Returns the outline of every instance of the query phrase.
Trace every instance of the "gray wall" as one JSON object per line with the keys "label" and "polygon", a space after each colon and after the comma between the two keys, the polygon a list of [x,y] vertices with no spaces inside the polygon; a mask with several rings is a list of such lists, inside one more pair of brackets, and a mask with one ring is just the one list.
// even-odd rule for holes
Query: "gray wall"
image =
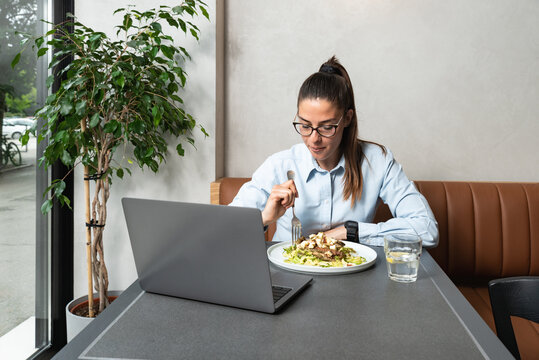
{"label": "gray wall", "polygon": [[[186,143],[184,158],[179,157],[175,151],[176,140],[171,139],[170,153],[167,162],[156,175],[148,169],[142,171],[135,164],[132,168],[134,174],[112,184],[109,202],[107,227],[105,231],[105,257],[110,277],[110,290],[123,290],[137,278],[134,263],[120,201],[123,196],[194,202],[209,202],[209,183],[215,179],[215,61],[216,57],[215,52],[215,1],[205,1],[210,7],[210,23],[203,17],[195,21],[202,33],[199,44],[190,36],[185,38],[183,34],[178,32],[177,41],[189,51],[193,60],[184,64],[188,75],[187,90],[182,96],[186,104],[186,110],[200,122],[210,134],[210,138],[205,138],[200,131],[195,131],[195,144],[198,151]],[[138,10],[146,10],[162,5],[178,5],[180,1],[162,0],[158,2],[149,0],[127,1],[109,1],[105,0],[83,1],[79,0],[75,3],[76,15],[80,21],[96,29],[106,32],[110,36],[116,33],[112,27],[122,20],[119,16],[113,17],[112,11],[128,4],[136,4]],[[75,297],[86,293],[85,238],[83,201],[82,169],[78,170],[75,177],[75,218]]]}
{"label": "gray wall", "polygon": [[249,176],[268,155],[302,141],[290,124],[295,113],[297,93],[303,80],[318,68],[323,61],[335,53],[349,72],[354,86],[358,111],[360,137],[387,145],[402,164],[409,177],[414,179],[539,181],[539,140],[539,1],[479,0],[395,0],[391,1],[349,0],[298,0],[250,1],[232,0],[226,2],[226,89],[225,174],[229,176]]}
{"label": "gray wall", "polygon": [[[202,38],[199,45],[189,39],[187,45],[195,60],[186,65],[189,76],[188,92],[184,95],[190,110],[212,135],[208,140],[197,136],[198,151],[189,148],[184,159],[172,155],[159,175],[134,169],[134,177],[113,183],[105,242],[111,289],[124,289],[137,277],[120,204],[121,197],[128,196],[209,203],[209,183],[219,176],[249,176],[267,156],[301,141],[292,128],[291,123],[296,110],[296,98],[301,82],[334,53],[349,70],[356,95],[361,137],[387,145],[394,153],[411,179],[539,181],[539,169],[535,154],[539,152],[539,95],[539,2],[534,0],[423,0],[392,1],[342,0],[252,0],[210,1],[212,23],[200,19]],[[113,33],[112,11],[130,2],[100,0],[92,2],[77,0],[76,13],[83,22],[108,33]],[[76,207],[75,295],[85,294],[84,240],[83,212]],[[134,2],[140,9],[179,2],[139,0]],[[76,176],[76,203],[82,203],[82,184],[80,171]],[[215,23],[220,10],[224,10],[224,23]]]}

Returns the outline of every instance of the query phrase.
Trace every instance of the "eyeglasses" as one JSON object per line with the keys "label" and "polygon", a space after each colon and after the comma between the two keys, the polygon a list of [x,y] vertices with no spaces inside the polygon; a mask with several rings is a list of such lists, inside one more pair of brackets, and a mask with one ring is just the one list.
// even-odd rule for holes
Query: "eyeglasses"
{"label": "eyeglasses", "polygon": [[[310,136],[313,131],[317,131],[320,136],[325,137],[330,137],[334,136],[338,127],[344,116],[344,113],[336,124],[322,125],[318,127],[313,127],[305,123],[293,121],[293,125],[295,129],[300,135],[305,136]],[[299,117],[296,113],[294,120]]]}

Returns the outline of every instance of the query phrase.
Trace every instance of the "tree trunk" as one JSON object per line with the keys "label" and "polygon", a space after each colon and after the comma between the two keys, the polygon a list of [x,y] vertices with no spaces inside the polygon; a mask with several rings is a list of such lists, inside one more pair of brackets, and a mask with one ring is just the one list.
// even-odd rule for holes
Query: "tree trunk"
{"label": "tree trunk", "polygon": [[[90,223],[91,225],[90,206],[90,189],[89,168],[86,164],[84,167],[84,188],[85,208],[86,230],[86,242],[87,264],[87,275],[88,303],[89,317],[91,318],[95,317],[94,311],[93,290],[92,265],[92,255],[91,251],[92,237]],[[82,132],[86,132],[86,119],[81,120],[81,128]],[[86,154],[87,151],[85,147],[82,151]]]}
{"label": "tree trunk", "polygon": [[104,151],[98,155],[98,164],[97,168],[98,174],[103,174],[96,181],[94,194],[92,204],[92,217],[94,221],[92,251],[93,272],[95,285],[95,289],[99,295],[99,312],[103,311],[105,307],[109,305],[108,296],[108,272],[105,264],[103,240],[103,233],[105,228],[107,216],[107,203],[110,193],[110,184],[108,176],[106,173],[109,168],[110,162],[110,152]]}

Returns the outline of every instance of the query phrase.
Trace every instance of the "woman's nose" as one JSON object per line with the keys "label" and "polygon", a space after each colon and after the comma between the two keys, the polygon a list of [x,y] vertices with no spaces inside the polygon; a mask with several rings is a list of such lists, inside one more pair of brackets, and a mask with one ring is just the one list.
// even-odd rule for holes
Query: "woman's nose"
{"label": "woman's nose", "polygon": [[317,130],[313,130],[310,136],[312,139],[313,137],[313,141],[320,141],[322,137],[318,132]]}

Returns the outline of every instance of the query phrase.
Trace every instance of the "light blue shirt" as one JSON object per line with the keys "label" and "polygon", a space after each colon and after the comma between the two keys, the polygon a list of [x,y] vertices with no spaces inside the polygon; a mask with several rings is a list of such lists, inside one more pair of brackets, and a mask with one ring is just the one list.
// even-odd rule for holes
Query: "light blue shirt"
{"label": "light blue shirt", "polygon": [[[243,185],[230,205],[235,206],[254,207],[263,210],[274,185],[281,184],[287,181],[287,170],[295,171],[295,183],[299,196],[295,201],[295,212],[302,224],[303,236],[334,228],[349,220],[357,221],[359,225],[359,238],[361,243],[383,247],[383,235],[391,233],[416,233],[421,237],[424,246],[431,247],[438,244],[438,225],[426,200],[404,173],[401,166],[388,149],[385,155],[380,146],[368,143],[362,143],[364,157],[361,168],[364,182],[361,199],[351,208],[351,200],[343,200],[343,184],[345,169],[344,154],[335,168],[330,171],[321,168],[302,142],[289,149],[272,155],[255,171],[251,180]],[[272,241],[291,241],[291,225],[292,211],[290,207],[277,222],[277,229]],[[372,223],[379,199],[388,205],[394,217],[388,221],[376,224]]]}

